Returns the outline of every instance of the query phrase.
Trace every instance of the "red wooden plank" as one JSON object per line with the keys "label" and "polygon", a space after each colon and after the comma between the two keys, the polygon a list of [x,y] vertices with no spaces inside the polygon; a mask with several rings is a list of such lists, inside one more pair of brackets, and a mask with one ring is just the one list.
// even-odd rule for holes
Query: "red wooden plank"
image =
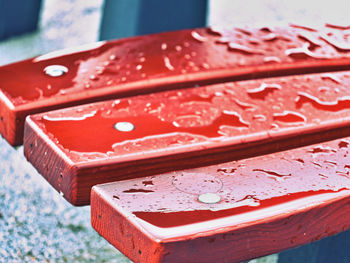
{"label": "red wooden plank", "polygon": [[350,73],[344,72],[274,78],[259,80],[220,84],[183,90],[170,91],[124,99],[95,103],[32,116],[28,117],[25,131],[24,154],[34,166],[67,200],[76,205],[89,204],[90,189],[95,184],[144,176],[168,171],[195,167],[258,155],[332,139],[350,135],[350,97],[348,96],[350,87]]}
{"label": "red wooden plank", "polygon": [[93,187],[91,202],[92,226],[107,240],[135,262],[240,262],[311,242],[349,229],[350,225],[350,156],[350,137],[320,144],[223,164],[106,184]]}
{"label": "red wooden plank", "polygon": [[[27,115],[40,112],[105,99],[115,95],[119,97],[156,91],[231,80],[256,78],[324,71],[350,69],[350,57],[347,31],[340,28],[326,26],[320,30],[294,26],[281,27],[239,28],[228,30],[198,29],[152,35],[108,42],[101,42],[88,46],[49,54],[0,68],[0,133],[13,145],[22,144],[24,120]],[[61,67],[52,69],[53,64]]]}

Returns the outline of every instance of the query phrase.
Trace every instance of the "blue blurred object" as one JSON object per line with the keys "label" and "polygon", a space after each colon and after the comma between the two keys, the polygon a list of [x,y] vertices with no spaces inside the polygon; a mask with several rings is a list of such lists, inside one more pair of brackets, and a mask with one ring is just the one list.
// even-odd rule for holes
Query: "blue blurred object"
{"label": "blue blurred object", "polygon": [[112,39],[140,35],[191,28],[202,27],[206,26],[207,20],[208,0],[170,0],[166,1],[162,0],[105,0],[101,25],[100,30],[100,40]]}
{"label": "blue blurred object", "polygon": [[38,23],[39,14],[41,6],[41,0],[25,0],[27,1],[19,0],[0,0],[0,39],[4,39],[12,36],[33,31],[37,29]]}
{"label": "blue blurred object", "polygon": [[319,241],[315,242],[293,249],[283,252],[279,253],[278,263],[326,263],[333,262],[340,263],[342,262],[346,263],[350,262],[350,254],[349,250],[350,238],[350,231],[346,231],[337,235],[326,238]]}

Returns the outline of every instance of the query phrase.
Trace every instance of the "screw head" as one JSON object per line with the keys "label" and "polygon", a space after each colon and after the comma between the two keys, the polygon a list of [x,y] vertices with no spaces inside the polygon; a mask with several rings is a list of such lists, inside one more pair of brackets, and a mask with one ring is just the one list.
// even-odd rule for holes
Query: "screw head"
{"label": "screw head", "polygon": [[217,203],[221,201],[221,197],[218,195],[214,193],[205,193],[198,196],[198,201],[202,202],[203,203],[209,204],[213,204]]}
{"label": "screw head", "polygon": [[52,77],[58,77],[63,75],[67,73],[68,72],[68,68],[64,66],[60,65],[51,65],[44,68],[44,70],[45,74]]}
{"label": "screw head", "polygon": [[135,127],[132,123],[128,122],[117,122],[114,126],[115,129],[122,132],[129,132],[135,129]]}

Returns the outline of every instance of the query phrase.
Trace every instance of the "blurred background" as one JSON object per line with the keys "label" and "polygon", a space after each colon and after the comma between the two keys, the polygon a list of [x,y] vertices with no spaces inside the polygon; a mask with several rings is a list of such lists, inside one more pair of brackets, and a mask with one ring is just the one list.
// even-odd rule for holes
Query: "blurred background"
{"label": "blurred background", "polygon": [[[130,262],[125,257],[97,234],[90,226],[90,207],[74,207],[67,203],[35,170],[23,157],[23,147],[13,148],[0,138],[0,262]],[[12,1],[0,0],[0,61],[0,65],[6,64],[52,51],[110,38],[147,33],[148,27],[140,28],[144,21],[156,20],[165,21],[161,15],[167,3],[175,6],[172,10],[173,19],[183,20],[183,9],[177,0],[162,1],[158,0],[89,0],[42,0]],[[312,0],[306,1],[296,0],[292,1],[282,0],[212,0],[189,0],[191,7],[187,10],[191,21],[191,14],[200,14],[192,19],[196,23],[229,27],[245,24],[271,24],[285,22],[308,24],[329,22],[342,25],[350,25],[350,1],[320,1]],[[304,262],[316,262],[314,256],[322,250],[317,243],[289,252],[249,261],[252,262],[302,262],[307,259],[314,258]],[[25,19],[23,31],[10,28],[21,27],[21,21]],[[16,8],[7,9],[10,2]],[[337,241],[329,239],[327,245]],[[35,17],[38,17],[37,29]],[[144,14],[139,14],[142,7]],[[343,258],[340,262],[348,262]],[[145,8],[145,2],[149,3]]]}

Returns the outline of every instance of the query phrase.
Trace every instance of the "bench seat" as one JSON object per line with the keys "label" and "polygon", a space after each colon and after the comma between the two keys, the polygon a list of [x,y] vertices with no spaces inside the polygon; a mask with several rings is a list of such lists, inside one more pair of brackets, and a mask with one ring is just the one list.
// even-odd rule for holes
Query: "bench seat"
{"label": "bench seat", "polygon": [[92,191],[91,204],[92,226],[107,240],[135,262],[238,262],[278,252],[293,247],[299,246],[349,229],[350,197],[350,167],[349,163],[350,139],[346,138],[262,156],[205,167],[168,173],[159,175],[94,186]]}
{"label": "bench seat", "polygon": [[0,134],[12,145],[22,145],[25,117],[32,114],[90,102],[160,91],[227,81],[310,73],[350,69],[350,50],[345,31],[330,24],[318,29],[291,24],[287,26],[225,29],[205,28],[150,35],[113,41],[99,42],[84,46],[51,53],[24,61],[0,67]]}

